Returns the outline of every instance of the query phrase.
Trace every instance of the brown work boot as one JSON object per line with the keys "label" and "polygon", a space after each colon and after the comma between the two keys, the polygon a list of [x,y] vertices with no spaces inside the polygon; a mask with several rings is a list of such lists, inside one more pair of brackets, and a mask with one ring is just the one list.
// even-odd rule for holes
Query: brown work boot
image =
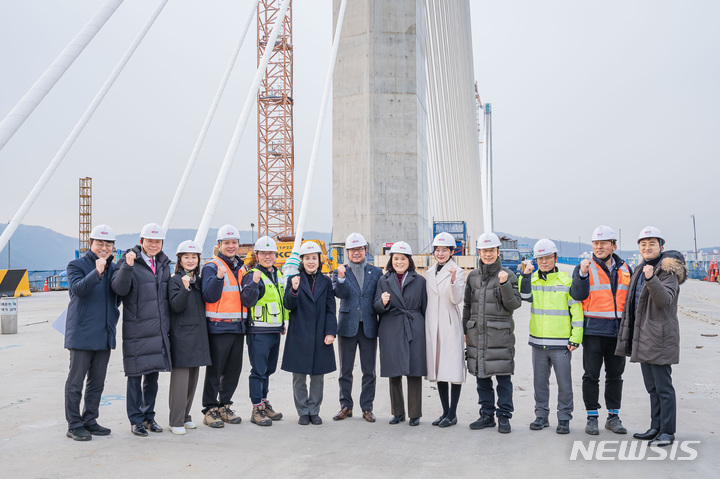
{"label": "brown work boot", "polygon": [[203,423],[207,425],[212,428],[220,428],[224,427],[224,423],[219,414],[218,408],[212,408],[207,411],[204,416]]}
{"label": "brown work boot", "polygon": [[219,408],[219,413],[220,417],[224,422],[232,424],[240,424],[242,421],[241,417],[237,416],[234,411],[230,408],[230,404],[225,405]]}
{"label": "brown work boot", "polygon": [[272,426],[272,420],[266,416],[266,412],[264,406],[260,406],[258,407],[253,407],[251,418],[251,422],[260,426]]}
{"label": "brown work boot", "polygon": [[274,411],[274,410],[269,402],[270,401],[265,401],[263,405],[264,407],[264,412],[265,416],[273,421],[279,420],[283,418],[283,414],[279,412]]}

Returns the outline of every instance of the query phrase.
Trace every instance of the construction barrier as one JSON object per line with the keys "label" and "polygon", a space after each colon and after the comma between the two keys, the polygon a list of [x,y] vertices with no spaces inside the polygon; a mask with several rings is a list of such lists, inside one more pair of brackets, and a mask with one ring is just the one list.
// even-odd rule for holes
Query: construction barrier
{"label": "construction barrier", "polygon": [[29,296],[31,295],[28,277],[28,271],[25,269],[11,269],[9,270],[0,270],[0,297],[18,297]]}

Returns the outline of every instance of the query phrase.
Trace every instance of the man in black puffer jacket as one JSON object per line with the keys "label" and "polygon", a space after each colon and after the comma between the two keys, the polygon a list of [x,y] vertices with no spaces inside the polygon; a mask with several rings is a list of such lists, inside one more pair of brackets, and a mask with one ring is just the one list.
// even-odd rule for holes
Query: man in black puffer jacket
{"label": "man in black puffer jacket", "polygon": [[165,235],[161,225],[150,223],[143,227],[140,237],[140,244],[127,251],[120,261],[112,279],[112,290],[123,299],[123,360],[127,383],[127,412],[133,434],[147,437],[148,431],[162,432],[162,428],[156,423],[154,407],[158,389],[159,371],[170,371],[171,367],[169,335],[169,316],[168,283],[170,276],[170,259],[161,251]]}

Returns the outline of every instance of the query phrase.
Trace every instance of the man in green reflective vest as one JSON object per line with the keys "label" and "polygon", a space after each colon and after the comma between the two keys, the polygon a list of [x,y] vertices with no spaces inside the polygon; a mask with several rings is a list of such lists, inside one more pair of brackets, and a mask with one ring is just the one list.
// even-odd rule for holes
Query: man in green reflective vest
{"label": "man in green reflective vest", "polygon": [[530,430],[540,430],[549,426],[549,380],[551,368],[555,371],[555,375],[558,386],[558,425],[555,431],[559,434],[568,434],[573,410],[573,398],[571,368],[572,351],[578,348],[582,341],[583,329],[583,312],[581,303],[572,299],[570,292],[572,281],[568,273],[560,272],[556,266],[558,249],[550,239],[541,239],[534,245],[534,254],[538,263],[538,272],[532,274],[534,268],[530,262],[526,267],[520,280],[520,293],[522,299],[532,303],[531,314],[529,343],[532,347],[532,355],[536,419],[530,425]]}
{"label": "man in green reflective vest", "polygon": [[272,421],[282,419],[283,415],[273,409],[268,400],[269,378],[277,369],[281,335],[285,332],[285,322],[288,318],[288,311],[283,307],[284,279],[279,269],[274,266],[277,256],[277,246],[274,240],[264,235],[258,239],[254,247],[254,253],[257,263],[243,278],[241,297],[243,305],[249,309],[248,329],[246,338],[251,369],[249,380],[249,393],[253,408],[251,418],[251,422],[260,426],[272,426]]}

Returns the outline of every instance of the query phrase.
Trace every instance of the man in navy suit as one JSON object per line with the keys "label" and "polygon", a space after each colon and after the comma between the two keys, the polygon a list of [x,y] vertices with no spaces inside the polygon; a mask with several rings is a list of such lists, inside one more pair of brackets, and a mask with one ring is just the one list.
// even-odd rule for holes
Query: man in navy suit
{"label": "man in navy suit", "polygon": [[373,304],[377,283],[382,274],[381,269],[366,262],[367,242],[361,234],[351,233],[346,240],[345,248],[349,261],[348,265],[339,265],[333,276],[333,285],[334,295],[341,300],[338,319],[338,342],[340,361],[340,372],[339,381],[341,410],[332,419],[341,420],[352,416],[353,405],[352,394],[353,372],[356,350],[359,349],[361,369],[363,374],[360,401],[364,419],[369,422],[375,422],[375,417],[372,411],[376,385],[375,362],[376,364],[378,319],[373,309]]}
{"label": "man in navy suit", "polygon": [[[68,425],[67,437],[79,441],[91,440],[93,435],[104,436],[111,434],[111,430],[98,424],[99,408],[111,352],[116,346],[116,327],[119,317],[118,298],[111,288],[110,280],[115,270],[113,258],[115,235],[109,225],[97,225],[90,234],[89,249],[84,256],[70,262],[67,268],[70,301],[67,309],[64,346],[70,351],[70,366],[65,388],[65,412]],[[84,407],[81,414],[80,406],[85,384]]]}

